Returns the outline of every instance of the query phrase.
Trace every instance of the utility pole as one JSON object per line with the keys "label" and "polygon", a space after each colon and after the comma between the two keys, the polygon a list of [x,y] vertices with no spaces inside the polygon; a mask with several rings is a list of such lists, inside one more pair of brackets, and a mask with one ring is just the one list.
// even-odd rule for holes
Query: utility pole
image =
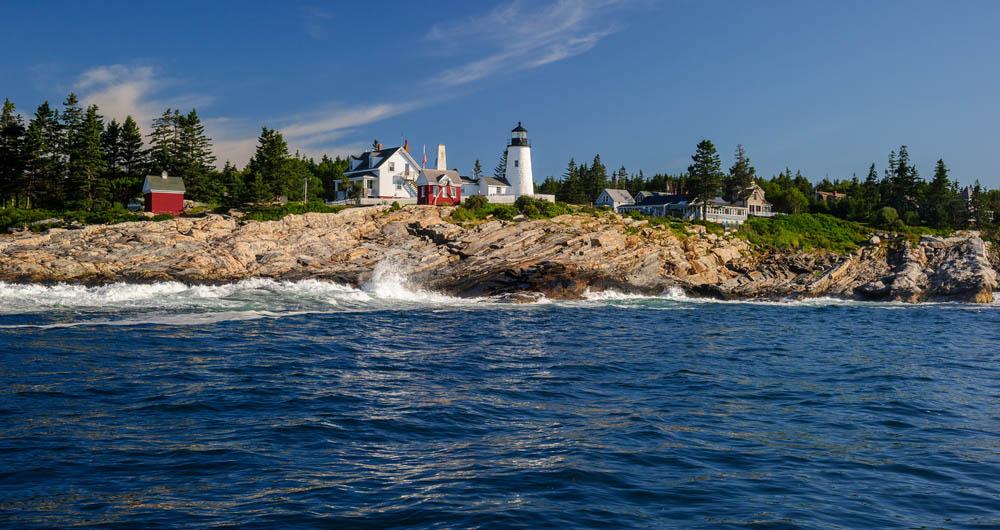
{"label": "utility pole", "polygon": [[304,177],[304,204],[308,204],[308,175],[307,175],[305,176]]}

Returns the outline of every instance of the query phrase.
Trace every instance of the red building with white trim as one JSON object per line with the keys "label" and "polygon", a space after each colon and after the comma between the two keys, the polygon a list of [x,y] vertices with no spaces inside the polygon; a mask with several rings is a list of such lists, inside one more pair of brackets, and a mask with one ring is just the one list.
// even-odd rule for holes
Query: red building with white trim
{"label": "red building with white trim", "polygon": [[428,205],[457,205],[461,203],[462,182],[461,178],[456,170],[422,169],[417,179],[417,204]]}
{"label": "red building with white trim", "polygon": [[183,214],[185,189],[182,177],[171,177],[164,171],[160,176],[150,175],[146,177],[143,187],[143,191],[145,206],[145,211],[160,214],[179,215]]}

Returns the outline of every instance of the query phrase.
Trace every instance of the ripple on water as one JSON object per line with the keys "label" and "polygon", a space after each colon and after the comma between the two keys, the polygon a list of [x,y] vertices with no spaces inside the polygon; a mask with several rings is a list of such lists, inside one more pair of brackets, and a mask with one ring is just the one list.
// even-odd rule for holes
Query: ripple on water
{"label": "ripple on water", "polygon": [[[392,279],[363,291],[331,284],[257,281],[241,285],[194,288],[174,284],[147,292],[120,287],[97,291],[21,290],[0,285],[0,306],[32,309],[0,313],[0,521],[15,527],[111,526],[380,527],[501,527],[706,528],[760,526],[797,528],[988,527],[1000,524],[998,373],[999,312],[992,307],[871,305],[836,302],[752,304],[691,301],[675,293],[665,298],[612,298],[522,306],[426,297]],[[261,318],[226,318],[244,312],[271,313]]]}

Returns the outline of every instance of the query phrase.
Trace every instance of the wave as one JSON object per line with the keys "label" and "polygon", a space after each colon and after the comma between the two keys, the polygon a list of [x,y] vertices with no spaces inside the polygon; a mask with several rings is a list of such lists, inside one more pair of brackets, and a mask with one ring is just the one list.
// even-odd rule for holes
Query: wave
{"label": "wave", "polygon": [[57,329],[87,326],[129,326],[152,325],[179,326],[198,326],[230,321],[243,321],[321,313],[317,311],[298,311],[282,312],[260,311],[223,311],[217,312],[145,315],[141,318],[135,318],[111,320],[89,320],[43,324],[30,324],[0,325],[0,329]]}

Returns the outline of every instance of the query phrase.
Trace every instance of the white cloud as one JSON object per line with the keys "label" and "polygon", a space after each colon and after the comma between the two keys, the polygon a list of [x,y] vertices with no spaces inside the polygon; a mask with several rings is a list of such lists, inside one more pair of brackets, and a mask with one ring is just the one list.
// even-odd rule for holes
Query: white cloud
{"label": "white cloud", "polygon": [[434,78],[434,82],[452,86],[464,85],[501,73],[534,68],[572,57],[588,51],[617,30],[617,26],[609,17],[612,8],[623,6],[624,1],[560,0],[541,8],[535,3],[514,0],[481,16],[433,26],[427,35],[427,40],[453,50],[454,43],[461,42],[464,47],[472,46],[487,49],[485,56],[445,70]]}
{"label": "white cloud", "polygon": [[73,89],[79,92],[80,99],[86,104],[96,104],[105,118],[121,121],[130,115],[138,122],[140,126],[147,130],[153,119],[160,115],[168,107],[186,109],[207,105],[212,101],[209,96],[190,94],[182,94],[160,99],[156,96],[166,87],[174,83],[170,80],[157,77],[155,70],[150,66],[129,66],[116,64],[95,67],[88,70],[79,76],[73,85]]}
{"label": "white cloud", "polygon": [[[460,87],[501,73],[540,67],[584,53],[618,29],[611,16],[612,10],[634,0],[559,0],[543,6],[522,0],[514,1],[477,17],[435,25],[425,38],[442,52],[457,53],[456,42],[480,55],[476,58],[429,76],[433,84],[411,101],[325,104],[313,111],[262,123],[282,131],[291,150],[298,150],[309,156],[348,154],[368,147],[357,137],[366,125],[453,98]],[[145,130],[167,108],[202,108],[213,102],[210,96],[195,94],[164,97],[164,89],[179,84],[161,76],[154,67],[115,64],[92,68],[79,76],[73,86],[86,104],[98,104],[104,117],[121,120],[131,114]],[[239,119],[207,116],[201,111],[220,166],[227,160],[243,166],[255,152],[262,116]],[[318,7],[303,8],[305,31],[313,39],[326,39],[333,14]]]}

